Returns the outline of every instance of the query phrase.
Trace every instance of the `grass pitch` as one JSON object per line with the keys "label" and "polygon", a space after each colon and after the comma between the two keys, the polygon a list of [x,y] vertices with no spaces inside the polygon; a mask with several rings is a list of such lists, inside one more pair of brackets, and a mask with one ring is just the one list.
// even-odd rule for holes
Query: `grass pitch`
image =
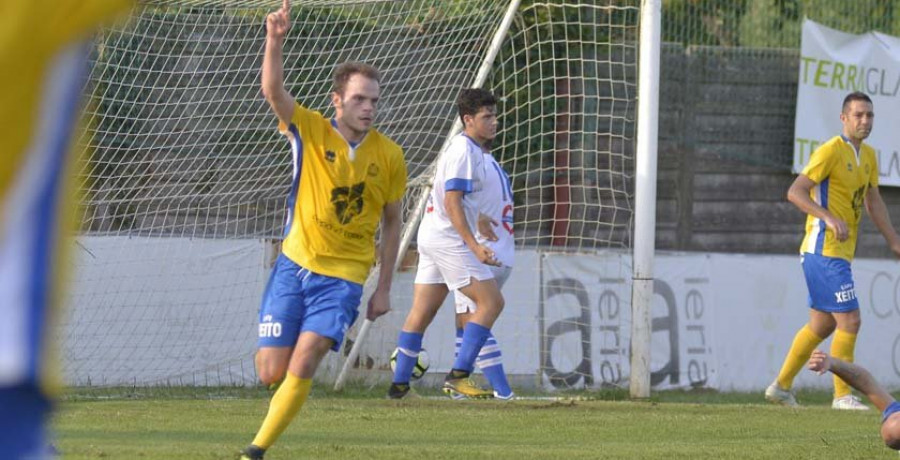
{"label": "grass pitch", "polygon": [[[402,401],[386,401],[380,388],[372,391],[358,390],[339,395],[316,388],[296,420],[267,454],[266,459],[481,459],[716,458],[897,458],[899,454],[884,447],[878,434],[880,415],[874,410],[862,413],[830,410],[828,393],[799,393],[798,398],[806,405],[797,410],[763,404],[761,394],[731,394],[680,392],[659,393],[649,402],[629,402],[624,392],[579,393],[561,400],[529,399],[510,402],[488,401],[453,401],[425,391],[426,399]],[[61,404],[55,418],[56,444],[65,459],[232,459],[252,438],[267,410],[268,394],[260,390],[230,389],[125,390],[105,393],[102,399],[90,394],[71,393]]]}

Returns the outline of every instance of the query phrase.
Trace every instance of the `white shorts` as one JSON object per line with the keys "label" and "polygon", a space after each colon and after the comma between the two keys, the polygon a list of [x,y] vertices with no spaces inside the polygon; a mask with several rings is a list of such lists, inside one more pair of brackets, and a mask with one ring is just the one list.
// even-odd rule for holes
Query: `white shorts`
{"label": "white shorts", "polygon": [[[474,313],[476,310],[476,303],[458,289],[454,291],[456,313],[460,314],[465,313]],[[499,267],[486,265],[491,270],[498,285],[498,289],[501,289],[510,276],[512,270],[512,266],[503,266]]]}
{"label": "white shorts", "polygon": [[481,263],[471,251],[465,245],[457,247],[419,247],[419,259],[415,281],[415,284],[445,284],[449,290],[455,290],[467,286],[472,278],[481,281],[495,278],[488,265]]}

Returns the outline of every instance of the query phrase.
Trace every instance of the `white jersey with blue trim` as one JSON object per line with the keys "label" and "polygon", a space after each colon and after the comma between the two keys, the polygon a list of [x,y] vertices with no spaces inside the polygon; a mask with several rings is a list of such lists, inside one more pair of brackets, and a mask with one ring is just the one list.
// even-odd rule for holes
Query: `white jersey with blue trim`
{"label": "white jersey with blue trim", "polygon": [[447,191],[463,191],[462,204],[468,224],[473,235],[477,234],[475,227],[480,206],[480,197],[484,184],[486,169],[485,171],[484,151],[480,145],[463,133],[452,138],[446,151],[438,158],[433,185],[418,232],[417,244],[432,247],[451,247],[464,245],[462,238],[453,226],[444,205],[444,199]]}
{"label": "white jersey with blue trim", "polygon": [[480,212],[490,217],[499,224],[494,230],[498,241],[489,241],[480,233],[475,236],[480,243],[489,247],[495,252],[495,258],[504,266],[512,267],[514,262],[513,197],[510,180],[507,174],[491,154],[485,153],[484,158],[486,171],[483,191],[480,195],[481,199]]}

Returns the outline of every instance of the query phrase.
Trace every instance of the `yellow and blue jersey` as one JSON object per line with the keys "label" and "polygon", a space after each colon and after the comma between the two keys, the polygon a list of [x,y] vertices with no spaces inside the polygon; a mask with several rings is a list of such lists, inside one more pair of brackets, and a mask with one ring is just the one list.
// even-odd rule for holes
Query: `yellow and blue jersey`
{"label": "yellow and blue jersey", "polygon": [[866,194],[870,187],[878,187],[878,168],[874,150],[868,144],[860,144],[859,153],[847,138],[836,136],[816,149],[802,173],[816,183],[810,193],[812,199],[835,216],[848,224],[849,236],[845,241],[838,241],[831,229],[827,228],[825,222],[812,215],[807,216],[806,234],[800,249],[800,253],[810,253],[852,261],[855,253],[859,224]]}
{"label": "yellow and blue jersey", "polygon": [[78,120],[80,97],[84,82],[91,32],[130,6],[130,0],[6,0],[0,3],[0,78],[0,202],[0,318],[0,387],[35,384],[47,389],[58,383],[55,375],[48,375],[46,338],[50,335],[48,320],[58,295],[56,276],[61,270],[60,257],[65,251],[60,242],[74,204],[71,199],[72,137]]}
{"label": "yellow and blue jersey", "polygon": [[337,131],[333,121],[296,103],[290,125],[279,123],[279,130],[291,141],[294,167],[282,248],[284,254],[299,265],[315,273],[363,284],[375,260],[375,233],[385,205],[402,199],[406,185],[406,168],[402,149],[387,137],[372,128],[356,146],[350,143]]}

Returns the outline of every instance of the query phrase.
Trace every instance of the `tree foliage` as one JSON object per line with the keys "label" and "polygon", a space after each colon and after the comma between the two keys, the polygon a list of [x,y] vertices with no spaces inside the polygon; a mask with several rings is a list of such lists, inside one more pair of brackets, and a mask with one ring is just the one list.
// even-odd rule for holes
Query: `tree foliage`
{"label": "tree foliage", "polygon": [[689,45],[799,48],[802,21],[806,18],[848,33],[862,33],[873,30],[892,35],[900,35],[900,6],[893,0],[668,0],[663,0],[663,40]]}

